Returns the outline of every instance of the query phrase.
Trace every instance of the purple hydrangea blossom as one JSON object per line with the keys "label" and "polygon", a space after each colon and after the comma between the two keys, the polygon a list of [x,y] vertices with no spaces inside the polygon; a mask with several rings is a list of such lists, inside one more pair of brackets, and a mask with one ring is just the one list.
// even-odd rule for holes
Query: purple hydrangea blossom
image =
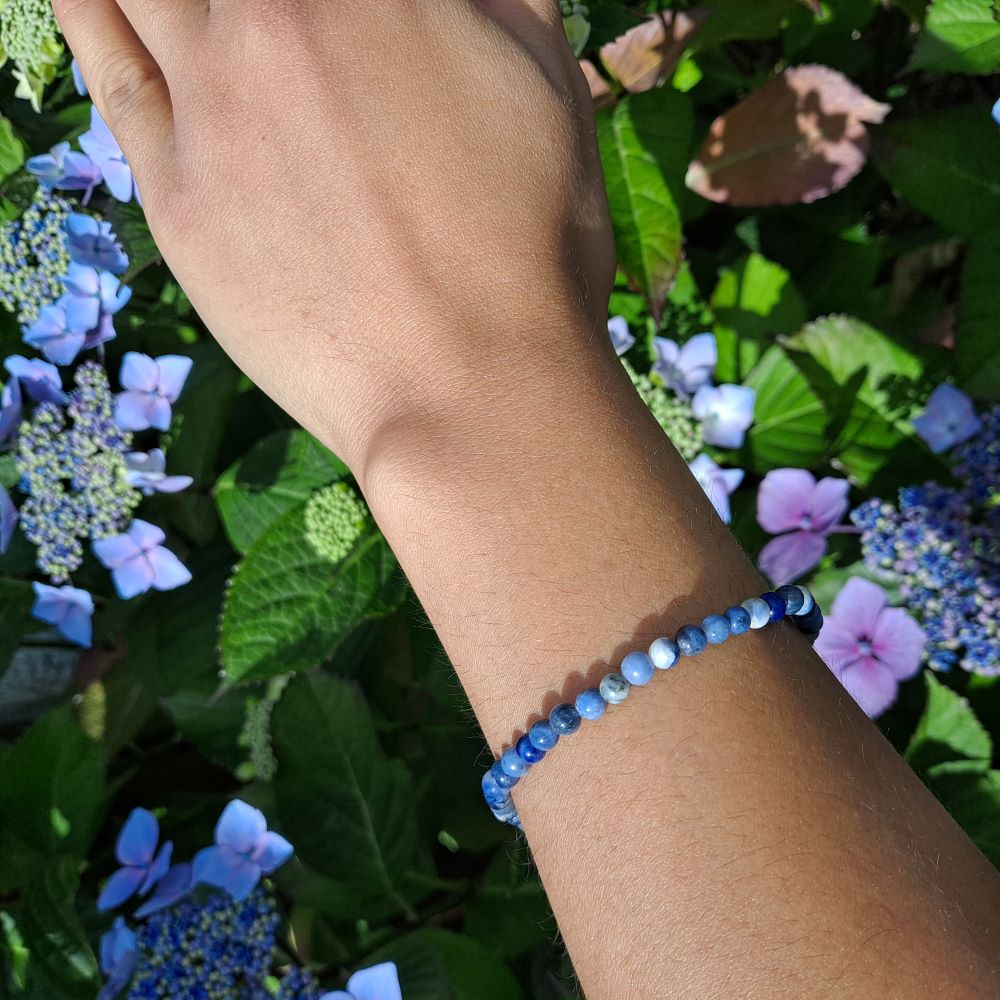
{"label": "purple hydrangea blossom", "polygon": [[762,550],[759,560],[760,569],[778,586],[790,583],[817,565],[826,552],[828,535],[837,531],[851,531],[855,529],[839,525],[849,506],[848,496],[850,485],[846,479],[824,478],[817,482],[812,474],[802,469],[787,468],[770,471],[761,483],[757,498],[757,520],[764,530],[776,535]]}
{"label": "purple hydrangea blossom", "polygon": [[694,417],[701,423],[703,439],[706,443],[723,448],[742,448],[746,432],[753,423],[756,394],[754,388],[728,384],[713,386],[705,384],[701,386],[694,395],[691,405]]}
{"label": "purple hydrangea blossom", "polygon": [[608,331],[614,348],[618,356],[624,355],[636,343],[636,339],[630,332],[627,320],[621,316],[616,316],[608,320]]}
{"label": "purple hydrangea blossom", "polygon": [[21,422],[23,414],[23,404],[19,378],[12,377],[0,393],[0,444],[6,443],[14,434]]}
{"label": "purple hydrangea blossom", "polygon": [[261,811],[240,800],[233,800],[225,808],[215,828],[215,846],[204,848],[196,854],[193,863],[193,877],[195,884],[204,883],[226,890],[238,901],[246,899],[264,875],[269,875],[290,858],[294,850],[291,844],[277,833],[268,830],[266,819]]}
{"label": "purple hydrangea blossom", "polygon": [[705,453],[699,455],[690,463],[689,467],[724,522],[729,523],[731,516],[729,497],[740,486],[745,474],[741,469],[724,469],[718,465]]}
{"label": "purple hydrangea blossom", "polygon": [[142,919],[152,914],[171,906],[188,895],[193,886],[193,866],[185,861],[172,866],[159,882],[153,895],[136,909],[135,914],[136,919]]}
{"label": "purple hydrangea blossom", "polygon": [[107,980],[98,996],[98,1000],[110,1000],[118,995],[130,980],[139,958],[135,933],[127,927],[123,918],[119,915],[115,920],[111,929],[102,935],[100,943],[100,967]]}
{"label": "purple hydrangea blossom", "polygon": [[391,962],[386,962],[354,973],[348,981],[346,991],[334,991],[323,994],[318,1000],[403,1000],[396,965]]}
{"label": "purple hydrangea blossom", "polygon": [[111,571],[117,592],[121,598],[127,600],[153,589],[161,591],[171,590],[184,585],[191,580],[191,574],[175,555],[163,546],[165,535],[161,528],[136,518],[125,533],[93,542],[94,552],[103,565]]}
{"label": "purple hydrangea blossom", "polygon": [[61,301],[43,307],[34,323],[23,329],[23,338],[24,342],[40,351],[47,361],[58,366],[65,366],[72,363],[84,346],[87,336],[85,329],[75,329],[70,325],[66,310]]}
{"label": "purple hydrangea blossom", "polygon": [[142,808],[134,808],[120,831],[116,844],[115,854],[122,866],[110,877],[97,901],[97,908],[102,911],[116,908],[137,893],[145,896],[154,885],[162,879],[169,869],[173,845],[167,840],[157,852],[159,837],[158,822],[152,813]]}
{"label": "purple hydrangea blossom", "polygon": [[56,587],[35,581],[33,585],[35,600],[31,613],[37,619],[54,626],[59,633],[70,642],[85,648],[90,648],[92,641],[92,619],[94,611],[94,601],[87,591],[67,585]]}
{"label": "purple hydrangea blossom", "polygon": [[123,430],[137,431],[153,428],[163,431],[168,431],[172,417],[172,405],[180,395],[193,363],[190,358],[178,355],[165,355],[154,359],[147,355],[129,351],[123,358],[119,379],[125,390],[118,395],[116,403],[116,419]]}
{"label": "purple hydrangea blossom", "polygon": [[980,430],[981,424],[975,412],[971,399],[964,393],[950,384],[945,383],[938,386],[929,397],[925,412],[913,420],[917,433],[927,444],[933,453],[939,454],[972,437]]}
{"label": "purple hydrangea blossom", "polygon": [[150,496],[157,492],[164,493],[176,493],[188,488],[193,482],[192,477],[180,475],[168,476],[165,472],[166,461],[164,453],[161,449],[152,449],[149,453],[135,452],[126,454],[125,458],[127,469],[126,479],[129,485],[142,490],[145,495]]}
{"label": "purple hydrangea blossom", "polygon": [[50,402],[63,406],[68,400],[67,394],[63,391],[61,378],[58,369],[50,363],[37,359],[29,359],[22,356],[14,355],[8,357],[3,364],[7,372],[19,382],[21,389],[34,401],[38,403]]}
{"label": "purple hydrangea blossom", "polygon": [[671,340],[656,337],[654,344],[657,355],[653,370],[667,386],[683,398],[690,398],[704,385],[710,383],[717,363],[717,346],[715,336],[711,333],[701,333],[692,337],[682,346]]}
{"label": "purple hydrangea blossom", "polygon": [[129,202],[134,195],[139,199],[131,169],[125,158],[120,146],[95,106],[91,109],[91,129],[80,136],[79,143],[83,150],[100,169],[105,182],[113,197],[122,202]]}
{"label": "purple hydrangea blossom", "polygon": [[889,607],[887,593],[876,584],[862,577],[851,577],[836,597],[815,644],[816,650],[862,709],[871,717],[877,717],[893,704],[897,696],[899,683],[912,677],[919,671],[926,643],[925,633],[905,609]]}
{"label": "purple hydrangea blossom", "polygon": [[58,304],[65,309],[68,324],[72,329],[87,334],[84,346],[90,349],[115,337],[112,319],[129,301],[132,293],[129,287],[121,284],[120,279],[110,272],[72,262],[65,278],[66,294],[61,297]]}
{"label": "purple hydrangea blossom", "polygon": [[65,227],[68,249],[72,261],[77,264],[110,272],[115,275],[122,276],[129,266],[129,259],[119,243],[110,223],[100,221],[89,215],[73,213],[66,220]]}
{"label": "purple hydrangea blossom", "polygon": [[27,171],[33,175],[47,192],[57,188],[65,190],[84,190],[83,204],[87,204],[94,189],[104,180],[101,168],[88,155],[71,150],[69,142],[62,142],[53,147],[49,153],[31,157],[25,164]]}

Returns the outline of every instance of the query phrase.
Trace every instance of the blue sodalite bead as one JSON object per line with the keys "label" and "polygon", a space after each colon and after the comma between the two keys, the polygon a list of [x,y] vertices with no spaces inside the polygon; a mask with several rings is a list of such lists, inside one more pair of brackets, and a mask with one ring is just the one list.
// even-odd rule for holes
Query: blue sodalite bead
{"label": "blue sodalite bead", "polygon": [[541,761],[545,756],[546,752],[535,747],[526,733],[520,737],[515,745],[515,749],[522,760],[528,765],[532,765]]}
{"label": "blue sodalite bead", "polygon": [[572,734],[578,730],[581,724],[581,717],[574,706],[566,702],[555,707],[550,714],[549,721],[554,731],[561,736]]}
{"label": "blue sodalite bead", "polygon": [[614,672],[606,675],[599,684],[599,693],[607,704],[619,704],[627,698],[630,692],[631,685],[620,673]]}
{"label": "blue sodalite bead", "polygon": [[762,628],[770,623],[770,605],[762,599],[757,597],[752,597],[743,602],[741,606],[747,611],[751,618],[750,627],[755,630]]}
{"label": "blue sodalite bead", "polygon": [[822,627],[824,619],[819,606],[814,603],[810,611],[806,614],[797,616],[795,620],[796,624],[803,633],[813,638],[817,635]]}
{"label": "blue sodalite bead", "polygon": [[728,622],[731,635],[735,636],[742,635],[751,628],[751,617],[749,612],[743,606],[735,606],[730,608],[725,612],[725,616]]}
{"label": "blue sodalite bead", "polygon": [[482,782],[482,788],[485,801],[493,810],[506,804],[510,799],[509,792],[505,789],[500,787],[493,776],[492,771],[488,771],[483,775]]}
{"label": "blue sodalite bead", "polygon": [[519,826],[520,825],[516,808],[512,800],[508,799],[508,802],[498,807],[491,807],[494,817],[499,820]]}
{"label": "blue sodalite bead", "polygon": [[677,632],[676,641],[682,655],[687,656],[693,656],[699,654],[706,648],[708,640],[702,628],[692,625],[685,625]]}
{"label": "blue sodalite bead", "polygon": [[654,667],[651,659],[646,653],[638,651],[632,651],[624,657],[621,664],[620,672],[631,685],[642,686],[648,684],[654,673]]}
{"label": "blue sodalite bead", "polygon": [[515,778],[519,778],[526,774],[529,766],[522,758],[515,747],[511,747],[504,751],[500,759],[501,767],[505,773]]}
{"label": "blue sodalite bead", "polygon": [[770,622],[778,621],[784,618],[786,612],[785,603],[781,597],[775,592],[766,592],[760,596],[768,605],[770,610]]}
{"label": "blue sodalite bead", "polygon": [[785,585],[777,589],[776,593],[785,603],[787,615],[792,616],[799,614],[804,603],[804,596],[800,588],[794,585]]}
{"label": "blue sodalite bead", "polygon": [[727,618],[721,615],[712,614],[703,619],[702,628],[709,644],[720,644],[726,641],[730,635],[730,630]]}
{"label": "blue sodalite bead", "polygon": [[606,705],[598,689],[591,688],[580,693],[575,700],[575,707],[577,711],[584,719],[595,720],[601,717],[605,713]]}
{"label": "blue sodalite bead", "polygon": [[801,592],[803,596],[803,603],[797,614],[801,616],[809,613],[816,605],[813,596],[807,587],[798,584],[798,588]]}
{"label": "blue sodalite bead", "polygon": [[502,789],[508,790],[514,787],[520,781],[519,777],[508,774],[502,767],[500,761],[496,761],[492,766],[489,773],[493,778],[498,786]]}
{"label": "blue sodalite bead", "polygon": [[542,720],[535,723],[530,727],[528,735],[532,744],[539,750],[547,751],[553,748],[558,741],[559,735],[553,728],[547,720]]}
{"label": "blue sodalite bead", "polygon": [[662,637],[655,640],[649,648],[649,656],[656,668],[663,670],[673,667],[678,661],[680,657],[680,651],[675,641],[668,637]]}

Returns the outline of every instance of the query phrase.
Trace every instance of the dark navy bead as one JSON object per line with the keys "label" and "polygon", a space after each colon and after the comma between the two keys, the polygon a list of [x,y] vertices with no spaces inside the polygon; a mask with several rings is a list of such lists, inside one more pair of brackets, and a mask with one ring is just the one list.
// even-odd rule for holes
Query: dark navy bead
{"label": "dark navy bead", "polygon": [[794,616],[798,614],[802,608],[805,600],[804,595],[798,586],[792,585],[785,585],[777,589],[776,593],[785,603],[787,615]]}
{"label": "dark navy bead", "polygon": [[654,664],[646,652],[635,651],[629,653],[623,658],[620,668],[620,672],[633,686],[642,686],[648,684],[654,673]]}
{"label": "dark navy bead", "polygon": [[682,655],[687,656],[693,656],[702,652],[706,647],[708,641],[704,631],[700,627],[692,625],[685,625],[676,633],[676,641]]}
{"label": "dark navy bead", "polygon": [[729,638],[730,632],[728,620],[723,615],[709,615],[703,620],[702,627],[708,642],[712,644],[720,644],[724,642]]}
{"label": "dark navy bead", "polygon": [[581,717],[590,720],[595,720],[603,716],[606,710],[606,703],[597,689],[591,688],[580,693],[575,700],[575,706]]}
{"label": "dark navy bead", "polygon": [[521,757],[513,746],[504,751],[500,759],[501,767],[505,773],[511,776],[519,778],[527,773],[529,766]]}
{"label": "dark navy bead", "polygon": [[559,735],[553,728],[547,720],[542,720],[533,724],[529,730],[529,737],[533,745],[540,750],[547,751],[553,748],[558,741]]}
{"label": "dark navy bead", "polygon": [[814,604],[812,608],[807,614],[798,616],[794,619],[795,623],[802,632],[808,635],[812,634],[817,635],[823,624],[823,615],[818,605]]}
{"label": "dark navy bead", "polygon": [[728,622],[731,635],[736,636],[741,635],[748,631],[751,626],[751,617],[748,611],[741,606],[735,606],[730,608],[726,611],[725,616]]}
{"label": "dark navy bead", "polygon": [[516,744],[516,751],[521,758],[526,764],[531,765],[540,762],[545,756],[545,751],[535,747],[527,734],[520,736]]}
{"label": "dark navy bead", "polygon": [[508,791],[500,787],[493,776],[492,771],[488,771],[483,775],[482,782],[482,788],[485,801],[492,808],[498,808],[506,804],[510,799]]}
{"label": "dark navy bead", "polygon": [[514,787],[519,781],[519,777],[512,776],[503,770],[500,761],[496,761],[491,768],[489,773],[494,779],[497,785],[502,789],[508,790]]}
{"label": "dark navy bead", "polygon": [[776,592],[767,592],[761,595],[761,599],[768,604],[770,611],[770,621],[773,622],[781,620],[785,617],[785,602]]}
{"label": "dark navy bead", "polygon": [[550,714],[549,721],[552,728],[560,736],[572,734],[578,730],[581,724],[581,716],[574,706],[567,703],[563,703],[555,707]]}

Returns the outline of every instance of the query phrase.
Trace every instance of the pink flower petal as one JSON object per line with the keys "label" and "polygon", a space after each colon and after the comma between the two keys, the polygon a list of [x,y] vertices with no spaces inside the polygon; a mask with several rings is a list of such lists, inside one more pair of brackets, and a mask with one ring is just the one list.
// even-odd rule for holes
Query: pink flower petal
{"label": "pink flower petal", "polygon": [[809,512],[811,519],[811,529],[816,532],[829,533],[831,529],[841,522],[849,506],[848,496],[850,485],[847,480],[825,477],[817,483],[809,505]]}
{"label": "pink flower petal", "polygon": [[871,657],[866,657],[846,669],[841,675],[840,679],[845,688],[869,717],[874,718],[880,715],[895,702],[898,692],[898,682],[888,669]]}
{"label": "pink flower petal", "polygon": [[803,518],[809,515],[812,498],[816,483],[814,478],[807,470],[788,468],[770,471],[764,478],[759,488],[757,500],[757,520],[763,529],[773,534],[801,529]]}
{"label": "pink flower petal", "polygon": [[764,548],[760,554],[759,563],[760,568],[776,586],[781,586],[789,583],[800,577],[817,565],[826,551],[827,543],[825,535],[807,531],[796,531],[772,539]]}
{"label": "pink flower petal", "polygon": [[927,639],[923,630],[907,611],[901,608],[885,608],[878,617],[873,642],[873,652],[897,680],[907,680],[920,670]]}
{"label": "pink flower petal", "polygon": [[871,641],[876,633],[876,625],[880,614],[888,602],[886,592],[876,584],[862,577],[851,577],[834,600],[830,616],[850,631],[858,639]]}
{"label": "pink flower petal", "polygon": [[831,617],[827,617],[815,643],[815,650],[838,677],[849,667],[858,661],[861,656],[856,635],[850,627]]}

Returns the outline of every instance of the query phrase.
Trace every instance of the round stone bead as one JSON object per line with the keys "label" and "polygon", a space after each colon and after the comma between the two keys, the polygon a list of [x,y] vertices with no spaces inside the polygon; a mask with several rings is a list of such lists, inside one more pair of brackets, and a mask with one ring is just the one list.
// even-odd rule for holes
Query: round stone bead
{"label": "round stone bead", "polygon": [[654,673],[654,667],[651,659],[645,652],[635,651],[624,656],[621,664],[620,672],[631,685],[642,686],[648,684]]}
{"label": "round stone bead", "polygon": [[775,592],[766,592],[760,596],[768,605],[770,610],[770,622],[779,621],[785,617],[786,609],[784,600]]}
{"label": "round stone bead", "polygon": [[810,611],[806,614],[797,616],[795,622],[799,629],[806,635],[814,638],[819,632],[823,624],[823,616],[819,607],[814,603]]}
{"label": "round stone bead", "polygon": [[605,713],[606,705],[598,689],[591,688],[580,693],[575,700],[575,707],[577,711],[584,719],[593,720],[599,719]]}
{"label": "round stone bead", "polygon": [[609,673],[601,681],[599,687],[599,693],[607,704],[621,704],[628,696],[632,685],[619,673]]}
{"label": "round stone bead", "polygon": [[504,751],[500,759],[500,763],[504,772],[512,777],[519,778],[526,774],[529,766],[522,758],[517,751],[516,747],[511,747]]}
{"label": "round stone bead", "polygon": [[687,656],[693,656],[702,652],[706,647],[708,641],[705,633],[702,628],[692,625],[685,625],[677,632],[676,641],[682,655]]}
{"label": "round stone bead", "polygon": [[482,787],[484,798],[488,806],[492,809],[499,808],[511,800],[507,790],[499,786],[491,771],[487,771],[483,776],[482,781]]}
{"label": "round stone bead", "polygon": [[720,644],[726,641],[730,635],[729,622],[723,615],[708,615],[703,621],[702,628],[709,644]]}
{"label": "round stone bead", "polygon": [[502,768],[500,761],[496,761],[492,766],[488,773],[492,776],[498,786],[502,789],[508,790],[514,787],[520,779],[518,777],[510,775]]}
{"label": "round stone bead", "polygon": [[679,648],[673,639],[666,637],[662,637],[655,640],[649,648],[649,656],[656,668],[663,670],[673,667],[678,661],[680,657]]}
{"label": "round stone bead", "polygon": [[759,629],[765,627],[770,621],[770,607],[767,602],[760,598],[756,597],[752,597],[742,603],[742,608],[747,611],[750,616],[750,625],[751,629]]}
{"label": "round stone bead", "polygon": [[528,765],[532,765],[541,761],[545,756],[546,752],[535,747],[526,733],[520,737],[515,745],[516,750],[521,759]]}
{"label": "round stone bead", "polygon": [[512,800],[508,799],[507,803],[498,807],[491,807],[494,817],[499,820],[514,825],[520,825],[516,808]]}
{"label": "round stone bead", "polygon": [[801,592],[803,596],[803,603],[797,614],[801,616],[809,613],[815,605],[815,601],[812,594],[807,587],[798,584],[798,588]]}
{"label": "round stone bead", "polygon": [[578,730],[581,724],[581,717],[574,706],[567,703],[563,703],[555,707],[550,714],[549,721],[554,731],[561,736],[572,734]]}
{"label": "round stone bead", "polygon": [[547,720],[542,720],[535,723],[531,726],[528,734],[531,742],[537,749],[547,751],[553,748],[558,741],[559,735],[553,728]]}
{"label": "round stone bead", "polygon": [[785,603],[787,615],[792,616],[799,614],[804,602],[804,596],[800,588],[794,585],[785,585],[777,589],[776,593]]}
{"label": "round stone bead", "polygon": [[728,622],[731,635],[735,636],[742,635],[751,628],[751,617],[748,611],[742,606],[735,606],[730,608],[726,611],[725,616]]}

